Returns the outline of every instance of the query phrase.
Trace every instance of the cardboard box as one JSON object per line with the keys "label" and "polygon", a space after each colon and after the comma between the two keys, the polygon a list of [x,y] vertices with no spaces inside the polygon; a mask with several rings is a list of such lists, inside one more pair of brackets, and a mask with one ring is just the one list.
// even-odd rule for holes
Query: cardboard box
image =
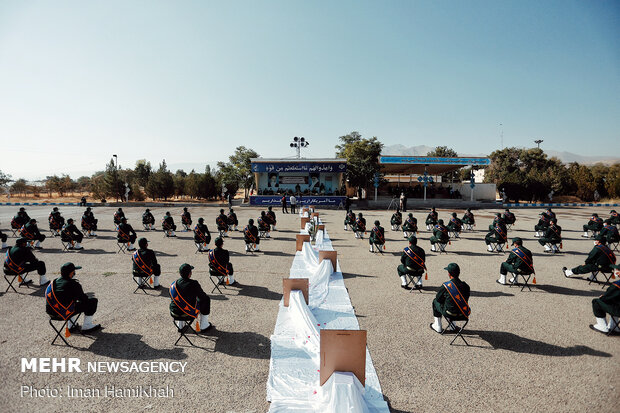
{"label": "cardboard box", "polygon": [[308,223],[310,219],[307,217],[302,217],[301,220],[301,224],[300,229],[304,230],[307,223]]}
{"label": "cardboard box", "polygon": [[309,302],[309,292],[308,294],[309,287],[309,278],[283,278],[283,294],[284,306],[287,307],[289,306],[290,298],[290,292],[293,290],[300,290],[304,297],[306,304],[310,303]]}
{"label": "cardboard box", "polygon": [[330,260],[332,262],[333,270],[334,271],[336,271],[337,267],[337,251],[319,251],[319,263],[326,259]]}
{"label": "cardboard box", "polygon": [[335,371],[346,372],[353,372],[363,386],[365,386],[366,344],[367,334],[366,330],[332,330],[322,329],[320,332],[320,385],[323,385]]}
{"label": "cardboard box", "polygon": [[310,235],[306,234],[297,234],[296,237],[296,251],[302,251],[303,243],[306,242],[310,242]]}

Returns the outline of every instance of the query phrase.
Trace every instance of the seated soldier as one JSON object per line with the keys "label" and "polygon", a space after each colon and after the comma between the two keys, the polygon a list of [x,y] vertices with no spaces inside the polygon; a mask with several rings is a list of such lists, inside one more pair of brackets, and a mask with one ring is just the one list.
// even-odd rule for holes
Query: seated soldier
{"label": "seated soldier", "polygon": [[118,227],[121,223],[122,218],[126,217],[122,209],[122,208],[119,207],[117,211],[114,213],[113,220],[115,227],[118,231]]}
{"label": "seated soldier", "polygon": [[142,222],[146,230],[154,230],[155,219],[153,215],[150,211],[151,210],[147,208],[143,214],[142,217]]}
{"label": "seated soldier", "polygon": [[401,265],[397,267],[398,274],[401,280],[401,288],[409,289],[407,286],[408,282],[406,274],[408,274],[414,277],[419,277],[415,284],[415,288],[422,288],[422,279],[425,269],[426,271],[425,260],[425,252],[421,247],[417,246],[417,239],[414,235],[409,238],[409,246],[405,248],[401,254]]}
{"label": "seated soldier", "polygon": [[21,207],[18,212],[13,218],[11,222],[11,228],[14,229],[20,229],[30,221],[30,218],[24,208],[25,207]]}
{"label": "seated soldier", "polygon": [[399,230],[401,225],[402,225],[402,213],[401,213],[399,208],[397,208],[395,212],[392,216],[390,220],[391,228],[394,232]]}
{"label": "seated soldier", "polygon": [[584,233],[581,237],[590,238],[588,231],[592,231],[593,235],[596,233],[601,231],[603,227],[603,220],[599,217],[597,213],[593,213],[592,216],[587,224],[583,225],[583,229]]}
{"label": "seated soldier", "polygon": [[194,240],[196,244],[199,244],[198,250],[202,252],[203,251],[209,251],[208,245],[211,240],[211,235],[207,225],[204,224],[204,220],[202,217],[198,219],[198,223],[194,229]]}
{"label": "seated soldier", "polygon": [[274,211],[273,213],[272,206],[269,206],[266,215],[268,219],[267,221],[270,226],[271,226],[271,230],[276,230],[276,225],[277,221],[276,220],[276,215]]}
{"label": "seated soldier", "polygon": [[363,237],[366,231],[366,219],[364,218],[362,213],[358,213],[358,216],[355,222],[354,230],[356,238],[363,239]]}
{"label": "seated soldier", "polygon": [[[214,327],[208,320],[210,312],[210,299],[202,289],[198,281],[191,279],[192,271],[193,267],[185,262],[179,268],[179,273],[181,277],[172,284],[170,288],[171,303],[169,307],[171,316],[176,319],[194,320],[200,315],[197,327],[202,334]],[[181,321],[175,321],[180,332],[184,324]]]}
{"label": "seated soldier", "polygon": [[261,211],[261,216],[257,219],[259,233],[263,235],[266,238],[270,238],[269,229],[270,231],[270,226],[268,223],[268,218],[265,212],[266,211]]}
{"label": "seated soldier", "polygon": [[[573,270],[563,267],[563,272],[566,277],[571,277],[569,276],[598,272],[603,272],[608,273],[612,271],[611,266],[616,263],[616,258],[613,252],[607,247],[605,238],[599,235],[595,237],[594,246],[585,261],[585,265],[579,266],[572,269]],[[594,274],[591,274],[588,278],[589,281],[594,280]]]}
{"label": "seated soldier", "polygon": [[449,236],[447,227],[445,227],[443,219],[439,219],[433,229],[433,234],[430,238],[431,247],[431,251],[435,252],[439,251],[434,244],[439,243],[445,245],[449,243]]}
{"label": "seated soldier", "polygon": [[475,218],[473,213],[471,212],[471,208],[467,208],[467,209],[462,219],[463,224],[465,224],[466,228],[472,230],[475,225]]}
{"label": "seated soldier", "polygon": [[549,218],[549,220],[556,218],[557,218],[555,212],[553,212],[551,208],[547,208],[546,213]]}
{"label": "seated soldier", "polygon": [[458,218],[456,213],[454,212],[453,211],[451,220],[450,221],[447,226],[447,229],[451,232],[453,232],[457,237],[460,232],[461,232],[462,228],[462,221]]}
{"label": "seated soldier", "polygon": [[8,246],[7,242],[8,236],[0,231],[0,240],[2,244],[1,249],[5,249],[9,247]]}
{"label": "seated soldier", "polygon": [[50,231],[52,231],[52,233],[57,234],[61,230],[65,223],[65,219],[61,215],[57,207],[54,207],[48,218]]}
{"label": "seated soldier", "polygon": [[514,214],[508,209],[510,208],[506,208],[504,213],[502,217],[506,225],[512,225],[516,222],[516,218]]}
{"label": "seated soldier", "polygon": [[[44,262],[37,259],[34,255],[31,249],[26,246],[28,240],[22,237],[17,239],[15,246],[9,249],[6,254],[4,264],[4,272],[8,275],[20,275],[36,270],[40,277],[40,285],[45,285],[50,281],[45,277],[46,271],[46,267]],[[32,280],[27,280],[22,282],[24,284],[28,284],[32,282]]]}
{"label": "seated soldier", "polygon": [[174,231],[176,231],[176,226],[174,223],[173,217],[171,215],[169,211],[168,211],[162,219],[162,227],[167,237],[176,237]]}
{"label": "seated soldier", "polygon": [[606,239],[608,245],[618,243],[620,240],[620,235],[618,230],[616,226],[612,224],[611,219],[606,219],[604,227],[600,230],[600,235]]}
{"label": "seated soldier", "polygon": [[384,228],[380,226],[380,221],[376,220],[374,223],[375,226],[372,229],[369,236],[370,252],[374,252],[374,248],[376,245],[381,253],[381,248],[383,248],[385,244],[385,239]]}
{"label": "seated soldier", "polygon": [[612,224],[617,226],[620,225],[620,216],[615,210],[611,210],[610,213],[610,219]]}
{"label": "seated soldier", "polygon": [[517,283],[517,274],[523,274],[528,275],[534,273],[533,259],[531,251],[524,247],[522,239],[518,237],[512,238],[512,246],[514,247],[506,261],[501,264],[500,269],[500,278],[496,282],[503,285],[506,285],[506,276],[509,271],[516,276],[509,280],[510,283]]}
{"label": "seated soldier", "polygon": [[427,230],[431,231],[438,221],[438,214],[435,209],[435,207],[432,207],[431,210],[427,216],[425,223],[426,224]]}
{"label": "seated soldier", "polygon": [[450,319],[468,319],[471,310],[468,304],[468,300],[470,295],[470,288],[467,283],[460,280],[460,267],[455,263],[450,263],[445,269],[449,274],[449,281],[444,282],[437,293],[432,305],[434,318],[434,322],[430,324],[430,328],[439,333],[443,332],[441,316],[444,316]]}
{"label": "seated soldier", "polygon": [[91,211],[91,207],[87,207],[83,214],[81,222],[81,226],[84,232],[85,232],[91,236],[96,237],[97,224],[98,220],[94,216],[93,212]]}
{"label": "seated soldier", "polygon": [[46,237],[45,235],[41,234],[36,223],[37,221],[33,218],[20,229],[21,235],[29,241],[36,241],[34,248],[37,249],[42,249],[41,244],[45,239]]}
{"label": "seated soldier", "polygon": [[238,231],[238,221],[237,216],[233,209],[234,208],[229,208],[229,213],[227,217],[227,222],[229,226],[229,231]]}
{"label": "seated soldier", "polygon": [[127,223],[127,219],[122,216],[120,224],[118,228],[117,237],[117,242],[122,243],[129,244],[127,248],[128,251],[134,251],[135,249],[134,244],[137,238],[137,234],[136,233],[131,225]]}
{"label": "seated soldier", "polygon": [[485,243],[489,252],[493,252],[493,247],[491,246],[491,242],[497,244],[498,251],[501,252],[503,244],[507,243],[507,229],[502,219],[496,219],[493,224],[489,225],[489,232],[485,237]]}
{"label": "seated soldier", "polygon": [[81,328],[81,332],[85,333],[95,331],[101,328],[101,324],[93,324],[93,316],[97,309],[98,299],[86,296],[78,281],[74,279],[75,271],[82,268],[71,263],[66,263],[61,266],[61,276],[50,283],[46,290],[46,313],[52,317],[66,320],[70,317],[68,324],[69,331],[76,331],[79,327],[75,322],[78,313],[84,313],[84,322]]}
{"label": "seated soldier", "polygon": [[417,222],[417,218],[414,217],[412,213],[408,213],[408,217],[407,218],[404,222],[402,226],[403,233],[404,237],[405,238],[409,239],[410,237],[415,235],[418,231]]}
{"label": "seated soldier", "polygon": [[183,212],[181,216],[181,220],[182,224],[184,227],[184,231],[186,232],[190,230],[192,224],[191,213],[189,212],[187,207],[183,207]]}
{"label": "seated soldier", "polygon": [[558,246],[562,244],[562,229],[557,223],[557,219],[553,218],[550,222],[549,226],[542,236],[538,241],[540,245],[544,246],[545,252],[554,252],[552,253],[560,252]]}
{"label": "seated soldier", "polygon": [[141,288],[147,287],[144,281],[152,275],[153,277],[153,288],[159,290],[160,286],[159,280],[161,272],[161,268],[157,261],[154,251],[148,248],[148,240],[143,237],[138,240],[139,248],[132,256],[132,273],[134,278]]}
{"label": "seated soldier", "polygon": [[84,248],[80,245],[83,239],[83,235],[78,229],[74,223],[73,219],[69,218],[66,225],[63,228],[61,232],[61,241],[71,243],[67,249],[81,250]]}
{"label": "seated soldier", "polygon": [[209,270],[211,275],[219,277],[227,276],[227,280],[222,282],[230,285],[237,286],[240,284],[234,280],[234,272],[232,264],[229,261],[229,251],[223,248],[224,241],[222,237],[217,237],[214,241],[216,248],[210,250],[208,255],[209,263]]}
{"label": "seated soldier", "polygon": [[543,234],[547,229],[549,227],[552,217],[548,212],[551,210],[547,210],[538,215],[540,216],[538,223],[538,224],[535,225],[535,237],[539,237],[543,236]]}
{"label": "seated soldier", "polygon": [[258,228],[254,224],[254,220],[249,218],[248,225],[244,229],[244,236],[245,246],[246,252],[253,251],[259,251],[259,245],[260,241]]}
{"label": "seated soldier", "polygon": [[[612,332],[619,333],[620,331],[620,327],[618,324],[618,319],[620,316],[620,280],[617,280],[610,285],[605,293],[598,298],[592,299],[592,304],[593,312],[597,322],[595,325],[591,325],[590,327],[604,333]],[[620,265],[612,265],[616,276],[620,277]],[[607,324],[606,315],[610,313],[610,320]]]}
{"label": "seated soldier", "polygon": [[355,215],[352,210],[349,209],[345,217],[344,224],[344,230],[347,231],[349,227],[353,230],[355,226],[355,222],[356,220]]}
{"label": "seated soldier", "polygon": [[224,213],[224,209],[220,209],[220,213],[216,218],[216,225],[218,230],[220,234],[220,236],[224,236],[227,234],[228,230],[228,220],[225,214]]}

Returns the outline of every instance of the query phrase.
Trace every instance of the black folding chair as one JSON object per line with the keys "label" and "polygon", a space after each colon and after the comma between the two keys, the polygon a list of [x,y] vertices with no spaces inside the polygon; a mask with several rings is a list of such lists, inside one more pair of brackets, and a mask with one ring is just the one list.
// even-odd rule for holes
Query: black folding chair
{"label": "black folding chair", "polygon": [[[612,269],[611,272],[599,271],[593,271],[592,273],[592,277],[589,281],[588,285],[589,285],[593,282],[602,283],[602,288],[604,289],[605,288],[607,284],[611,285],[611,279],[615,279],[615,275]],[[597,277],[599,274],[603,274],[602,275],[605,279],[605,281],[598,281]]]}
{"label": "black folding chair", "polygon": [[504,242],[495,242],[491,241],[489,245],[490,245],[492,249],[490,252],[504,253],[504,249],[503,248]]}
{"label": "black folding chair", "polygon": [[128,240],[127,242],[123,241],[117,241],[117,245],[119,249],[117,252],[117,253],[121,253],[129,252],[128,248],[129,248],[130,243]]}
{"label": "black folding chair", "polygon": [[5,291],[5,293],[11,289],[17,293],[17,291],[13,285],[16,280],[19,282],[18,287],[25,286],[29,287],[33,280],[27,280],[28,272],[23,273],[19,274],[8,274],[4,270],[4,279],[8,282],[8,286]]}
{"label": "black folding chair", "polygon": [[247,255],[249,253],[253,255],[254,254],[254,250],[256,246],[256,244],[252,243],[247,243],[246,242],[245,247],[246,245],[245,252]]}
{"label": "black folding chair", "polygon": [[410,292],[412,293],[416,290],[422,290],[422,285],[418,288],[416,285],[417,282],[422,280],[422,279],[424,275],[423,274],[419,275],[414,275],[407,273],[406,275],[407,281],[408,279],[406,286],[407,286],[411,285],[411,289]]}
{"label": "black folding chair", "polygon": [[61,238],[61,243],[63,247],[63,251],[66,251],[73,250],[74,244],[75,244],[73,240],[66,241]]}
{"label": "black folding chair", "polygon": [[532,290],[530,286],[529,281],[532,276],[534,276],[533,283],[534,285],[535,283],[535,274],[531,273],[529,274],[525,274],[520,272],[514,273],[511,272],[512,278],[513,278],[513,282],[509,283],[509,287],[512,287],[514,285],[518,286],[520,284],[518,280],[520,275],[523,280],[523,284],[522,287],[520,291],[522,291],[527,287],[529,291],[533,291]]}
{"label": "black folding chair", "polygon": [[608,246],[611,251],[618,251],[619,242],[612,242],[608,243]]}
{"label": "black folding chair", "polygon": [[223,238],[227,235],[228,231],[228,229],[218,229],[219,231],[219,235],[222,239]]}
{"label": "black folding chair", "polygon": [[132,277],[133,281],[135,282],[137,286],[133,293],[135,294],[138,290],[142,290],[144,293],[148,295],[149,294],[145,291],[148,289],[155,289],[152,287],[153,281],[153,274],[147,276],[146,275],[137,277],[135,276]]}
{"label": "black folding chair", "polygon": [[[213,274],[210,270],[209,274],[209,278],[213,284],[215,286],[214,287],[211,292],[212,293],[216,290],[221,294],[223,294],[219,287],[221,285],[226,289],[227,289],[225,281],[227,275]],[[218,282],[213,281],[214,277],[217,281]]]}
{"label": "black folding chair", "polygon": [[[63,336],[63,330],[68,329],[68,323],[72,317],[76,317],[74,322],[73,320],[74,325],[77,325],[78,320],[82,313],[73,314],[73,315],[65,320],[59,317],[55,316],[50,316],[49,323],[50,325],[56,333],[54,338],[51,343],[53,346],[58,338],[59,338],[68,346],[72,347]],[[58,329],[54,323],[54,322],[62,323]]]}
{"label": "black folding chair", "polygon": [[[193,333],[198,335],[198,332],[194,329],[192,325],[195,319],[190,317],[173,317],[173,323],[177,329],[179,336],[174,345],[176,346],[183,337],[188,341],[191,346],[195,346],[194,345],[187,336],[188,333]],[[177,324],[177,322],[183,323],[180,328]]]}
{"label": "black folding chair", "polygon": [[21,233],[21,227],[19,227],[15,228],[11,226],[11,228],[10,228],[12,232],[13,237],[19,237]]}
{"label": "black folding chair", "polygon": [[373,253],[380,252],[378,253],[383,254],[383,248],[385,244],[381,244],[373,243],[374,250],[372,251]]}
{"label": "black folding chair", "polygon": [[[448,324],[448,328],[444,329],[441,334],[450,333],[454,332],[456,335],[450,343],[451,346],[458,337],[459,337],[465,342],[466,346],[469,346],[468,342],[467,342],[462,334],[470,319],[462,316],[457,316],[451,317],[444,315],[444,317]],[[455,324],[456,321],[464,321],[465,323],[460,327]]]}
{"label": "black folding chair", "polygon": [[195,254],[200,253],[210,252],[209,251],[209,249],[201,249],[201,247],[206,247],[207,244],[205,243],[194,242],[196,247],[196,249]]}
{"label": "black folding chair", "polygon": [[440,254],[445,253],[443,254],[447,254],[446,247],[447,247],[447,243],[442,243],[439,242],[435,243],[437,251],[434,252],[438,252]]}
{"label": "black folding chair", "polygon": [[449,230],[449,237],[452,239],[460,239],[460,231],[451,230],[450,232]]}

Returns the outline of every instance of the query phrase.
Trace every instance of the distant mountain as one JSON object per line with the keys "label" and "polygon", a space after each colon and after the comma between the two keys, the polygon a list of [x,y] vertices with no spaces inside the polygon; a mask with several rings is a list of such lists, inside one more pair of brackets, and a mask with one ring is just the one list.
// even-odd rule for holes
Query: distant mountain
{"label": "distant mountain", "polygon": [[[544,152],[550,157],[556,157],[565,163],[576,162],[587,165],[591,165],[596,163],[611,164],[620,162],[620,158],[607,156],[584,156],[564,151],[562,152],[549,150]],[[436,148],[423,145],[409,147],[399,144],[395,145],[387,145],[383,147],[382,155],[389,156],[425,156],[429,152]],[[459,153],[459,156],[466,157],[477,157],[488,156],[488,154],[475,154]]]}

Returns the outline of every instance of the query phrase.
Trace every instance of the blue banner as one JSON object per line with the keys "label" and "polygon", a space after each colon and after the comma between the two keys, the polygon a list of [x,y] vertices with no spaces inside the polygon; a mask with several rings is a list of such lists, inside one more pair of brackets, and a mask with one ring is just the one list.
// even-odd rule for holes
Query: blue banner
{"label": "blue banner", "polygon": [[464,158],[425,157],[411,156],[405,156],[401,157],[395,156],[379,156],[379,164],[424,164],[428,165],[435,164],[460,165],[490,165],[491,161],[489,158],[476,157]]}
{"label": "blue banner", "polygon": [[[302,196],[301,205],[309,205],[322,206],[324,205],[337,206],[342,202],[344,206],[345,196],[314,196],[308,195],[306,196]],[[281,203],[282,195],[277,196],[250,196],[250,205],[280,205]],[[290,206],[290,196],[286,195],[287,202],[287,206]],[[300,204],[300,199],[296,195],[298,207]]]}
{"label": "blue banner", "polygon": [[330,162],[332,163],[321,162],[252,162],[251,167],[252,172],[270,172],[274,173],[289,172],[300,172],[333,173],[341,173],[346,172],[346,162]]}

